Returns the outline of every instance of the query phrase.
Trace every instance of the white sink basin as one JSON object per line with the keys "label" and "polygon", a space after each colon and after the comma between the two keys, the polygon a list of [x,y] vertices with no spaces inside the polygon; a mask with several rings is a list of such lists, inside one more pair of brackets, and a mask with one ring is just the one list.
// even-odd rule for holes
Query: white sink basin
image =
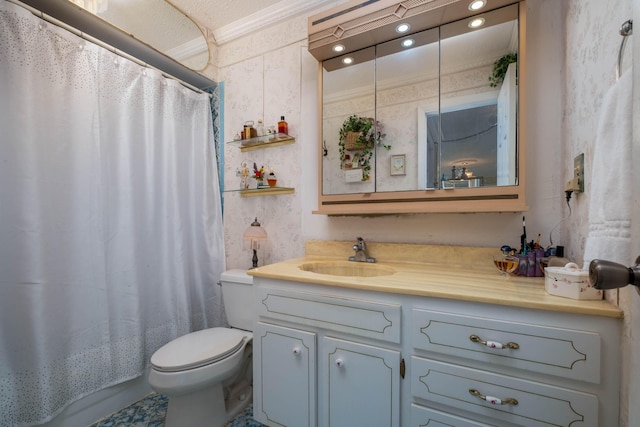
{"label": "white sink basin", "polygon": [[384,276],[393,274],[397,271],[390,267],[372,263],[368,263],[344,261],[320,261],[316,262],[303,263],[299,267],[301,270],[323,275],[369,277]]}

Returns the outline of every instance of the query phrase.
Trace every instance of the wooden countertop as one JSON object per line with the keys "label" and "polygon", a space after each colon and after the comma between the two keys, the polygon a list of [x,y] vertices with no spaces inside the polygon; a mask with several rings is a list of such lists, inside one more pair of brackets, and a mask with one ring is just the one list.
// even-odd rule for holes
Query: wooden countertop
{"label": "wooden countertop", "polygon": [[484,268],[480,266],[463,267],[459,266],[410,262],[384,261],[376,262],[376,266],[393,268],[396,272],[390,275],[369,277],[339,276],[303,271],[300,267],[304,263],[344,261],[348,258],[310,255],[256,268],[248,271],[251,276],[372,291],[395,293],[485,303],[570,313],[622,318],[623,311],[605,300],[575,300],[547,294],[544,288],[544,278],[540,277],[529,278],[516,276],[502,277],[495,268]]}

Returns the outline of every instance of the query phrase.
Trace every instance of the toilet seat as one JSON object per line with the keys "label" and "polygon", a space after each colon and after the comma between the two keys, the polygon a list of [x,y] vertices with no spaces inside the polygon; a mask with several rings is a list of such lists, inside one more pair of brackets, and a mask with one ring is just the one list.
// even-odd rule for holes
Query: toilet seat
{"label": "toilet seat", "polygon": [[244,331],[228,328],[219,327],[193,332],[180,337],[166,344],[155,352],[151,358],[151,364],[154,369],[163,372],[177,372],[196,368],[214,363],[227,357],[243,347],[246,335]]}

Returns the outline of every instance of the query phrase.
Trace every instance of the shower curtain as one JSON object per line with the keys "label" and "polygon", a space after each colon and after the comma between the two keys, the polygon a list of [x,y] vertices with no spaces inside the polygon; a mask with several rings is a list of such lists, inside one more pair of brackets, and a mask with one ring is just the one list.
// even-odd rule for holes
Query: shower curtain
{"label": "shower curtain", "polygon": [[225,324],[217,282],[224,267],[222,219],[209,98],[177,83],[42,20],[22,8],[3,0],[0,5],[0,426],[34,425],[50,420],[68,404],[95,391],[142,375],[153,352],[166,342],[189,331]]}

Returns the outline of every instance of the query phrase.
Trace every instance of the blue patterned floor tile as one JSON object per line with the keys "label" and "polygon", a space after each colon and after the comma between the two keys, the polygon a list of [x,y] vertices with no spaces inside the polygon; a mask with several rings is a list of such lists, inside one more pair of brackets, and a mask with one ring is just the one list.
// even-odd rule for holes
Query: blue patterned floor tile
{"label": "blue patterned floor tile", "polygon": [[[168,404],[168,399],[162,394],[152,393],[139,401],[89,426],[90,427],[163,427]],[[263,424],[259,423],[253,419],[253,408],[250,403],[245,410],[236,416],[226,427],[264,427]]]}

